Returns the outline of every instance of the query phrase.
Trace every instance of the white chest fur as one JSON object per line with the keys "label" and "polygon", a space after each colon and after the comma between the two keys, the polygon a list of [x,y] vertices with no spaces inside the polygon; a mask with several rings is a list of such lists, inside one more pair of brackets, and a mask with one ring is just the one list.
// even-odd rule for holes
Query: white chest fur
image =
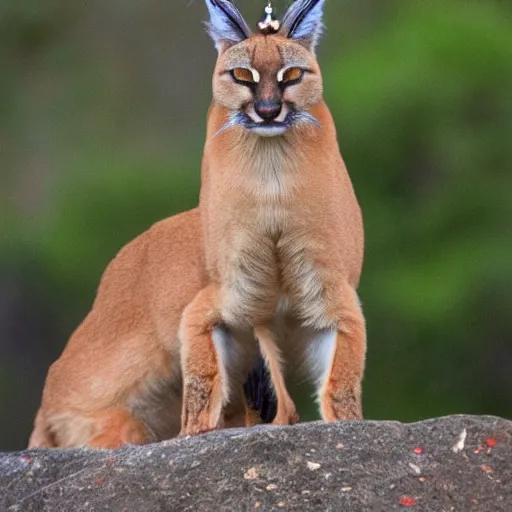
{"label": "white chest fur", "polygon": [[[242,163],[243,171],[235,175],[236,187],[243,190],[247,202],[241,206],[247,214],[241,220],[232,215],[229,231],[234,234],[224,252],[228,253],[228,272],[222,284],[222,316],[231,325],[256,325],[276,319],[279,304],[289,306],[288,314],[298,319],[302,325],[323,328],[328,325],[325,316],[323,271],[315,261],[311,235],[303,228],[308,219],[299,219],[304,215],[297,203],[297,191],[300,187],[303,171],[300,167],[301,157],[293,147],[285,142],[274,142],[260,141],[248,152],[253,158]],[[315,250],[318,250],[318,241],[314,241]]]}
{"label": "white chest fur", "polygon": [[271,230],[263,229],[254,231],[241,229],[237,234],[229,260],[229,276],[222,289],[223,307],[223,316],[227,322],[233,325],[256,325],[269,322],[284,313],[298,319],[302,325],[323,328],[329,323],[325,320],[324,287],[322,276],[322,269],[315,265],[314,256],[307,239],[298,231],[290,230],[284,233],[280,231],[280,226],[274,224]]}

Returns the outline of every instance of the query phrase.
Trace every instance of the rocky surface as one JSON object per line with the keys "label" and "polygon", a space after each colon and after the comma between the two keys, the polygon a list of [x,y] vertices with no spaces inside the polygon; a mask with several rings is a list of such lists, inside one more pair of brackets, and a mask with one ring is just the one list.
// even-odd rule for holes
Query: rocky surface
{"label": "rocky surface", "polygon": [[394,510],[443,511],[512,511],[512,422],[492,417],[455,416],[410,424],[391,422],[343,422],[335,424],[311,423],[288,427],[264,427],[217,432],[194,438],[177,439],[154,445],[127,447],[119,451],[67,450],[36,450],[0,455],[0,511],[89,511],[102,510],[125,511],[271,511],[275,510],[322,511],[390,511]]}

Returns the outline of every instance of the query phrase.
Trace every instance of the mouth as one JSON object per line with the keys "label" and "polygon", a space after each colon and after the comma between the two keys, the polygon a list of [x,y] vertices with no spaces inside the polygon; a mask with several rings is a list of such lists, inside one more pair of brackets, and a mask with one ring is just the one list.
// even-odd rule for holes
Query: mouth
{"label": "mouth", "polygon": [[230,128],[237,126],[241,126],[245,129],[253,133],[262,137],[274,137],[282,135],[292,128],[300,125],[304,125],[308,124],[320,127],[321,125],[314,116],[307,112],[290,108],[283,120],[265,121],[256,121],[253,116],[241,111],[233,112],[228,120],[225,124],[215,135],[219,134]]}

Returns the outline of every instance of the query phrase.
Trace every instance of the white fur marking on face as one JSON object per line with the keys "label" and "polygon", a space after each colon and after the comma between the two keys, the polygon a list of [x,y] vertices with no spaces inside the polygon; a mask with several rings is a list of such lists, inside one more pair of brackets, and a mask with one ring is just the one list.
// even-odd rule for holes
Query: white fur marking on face
{"label": "white fur marking on face", "polygon": [[284,102],[282,108],[280,115],[276,118],[276,122],[285,122],[287,115],[288,117],[289,109],[287,105]]}
{"label": "white fur marking on face", "polygon": [[284,76],[285,72],[290,68],[286,67],[278,71],[277,77],[277,81],[280,83],[283,82],[284,78]]}
{"label": "white fur marking on face", "polygon": [[252,73],[254,82],[257,83],[259,83],[261,79],[260,73],[255,69],[254,68],[250,68],[250,70]]}
{"label": "white fur marking on face", "polygon": [[258,123],[263,123],[264,121],[256,112],[253,106],[252,105],[248,111],[247,110],[247,115],[250,117],[253,122]]}

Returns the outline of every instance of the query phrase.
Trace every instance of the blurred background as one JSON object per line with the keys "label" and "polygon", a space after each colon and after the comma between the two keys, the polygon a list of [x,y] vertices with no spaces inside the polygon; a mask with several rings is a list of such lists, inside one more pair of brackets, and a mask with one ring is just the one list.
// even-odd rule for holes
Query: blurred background
{"label": "blurred background", "polygon": [[[366,418],[410,421],[453,413],[485,413],[512,417],[512,7],[510,2],[458,0],[411,2],[384,0],[329,0],[326,11],[327,32],[318,53],[325,78],[325,95],[337,123],[340,145],[366,218],[367,253],[360,291],[368,323],[369,350],[364,395]],[[207,18],[203,0],[91,0],[85,3],[62,0],[0,0],[0,419],[0,450],[20,449],[26,445],[49,364],[59,355],[72,331],[88,312],[103,269],[123,245],[160,219],[194,206],[198,199],[200,164],[215,52],[200,22]],[[237,0],[248,20],[254,23],[262,16],[263,0]],[[311,400],[306,400],[305,419],[314,417]],[[289,0],[274,0],[281,13]]]}

